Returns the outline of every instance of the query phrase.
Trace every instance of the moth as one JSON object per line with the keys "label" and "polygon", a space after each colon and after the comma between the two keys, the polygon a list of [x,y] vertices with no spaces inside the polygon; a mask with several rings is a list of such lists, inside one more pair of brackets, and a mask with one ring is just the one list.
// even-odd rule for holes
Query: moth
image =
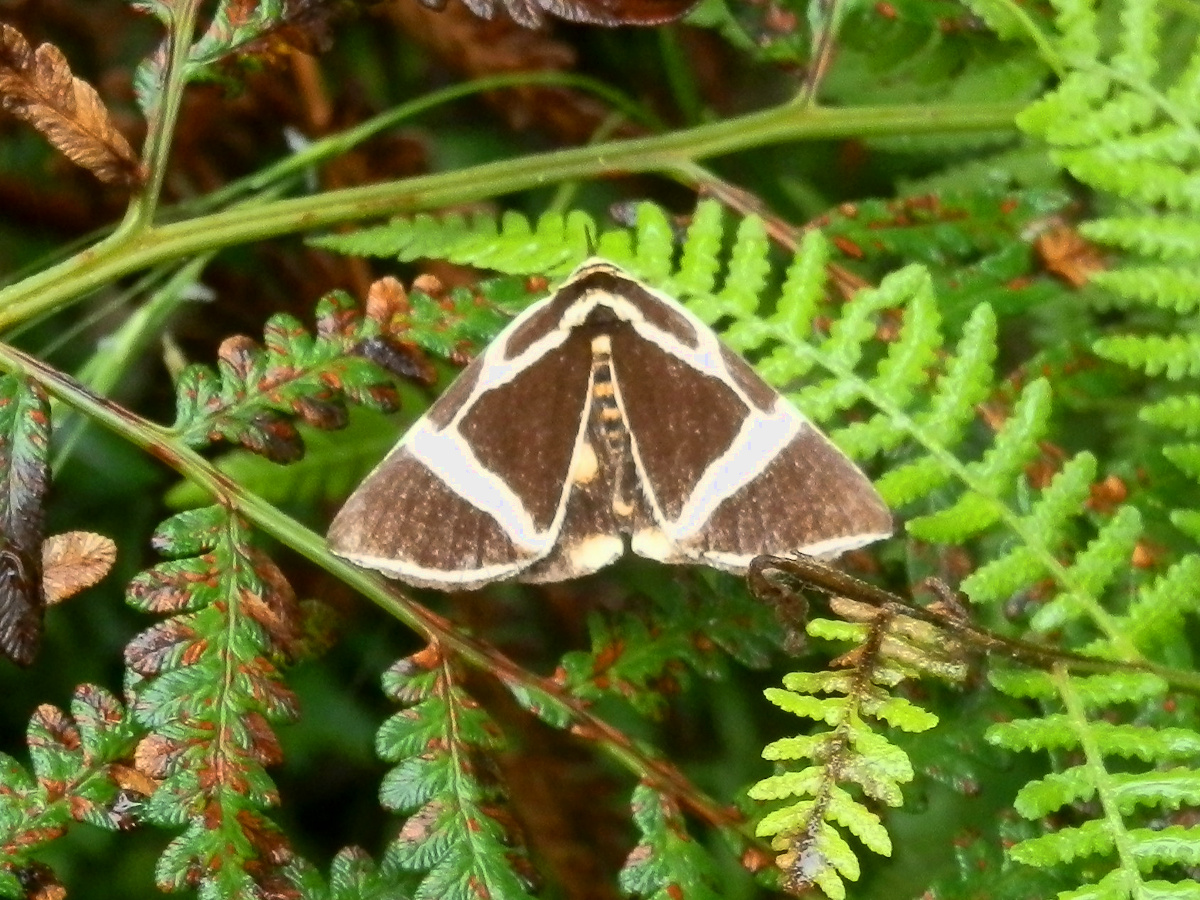
{"label": "moth", "polygon": [[331,524],[328,538],[334,553],[412,585],[450,590],[473,589],[504,579],[532,582],[565,580],[596,572],[626,551],[670,564],[699,564],[744,574],[755,555],[802,553],[829,558],[890,535],[893,526],[888,509],[863,473],[794,407],[677,300],[644,284],[610,262],[593,257],[577,268],[557,290],[519,314],[460,375],[350,497]]}

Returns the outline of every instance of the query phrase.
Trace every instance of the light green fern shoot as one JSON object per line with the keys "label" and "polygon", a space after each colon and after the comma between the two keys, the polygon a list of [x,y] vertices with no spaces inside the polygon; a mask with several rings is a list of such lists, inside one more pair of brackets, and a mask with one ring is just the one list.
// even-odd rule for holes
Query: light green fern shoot
{"label": "light green fern shoot", "polygon": [[857,621],[813,620],[807,630],[812,637],[851,642],[858,646],[838,662],[851,668],[791,673],[783,679],[787,690],[767,689],[766,698],[790,713],[829,726],[825,730],[777,740],[763,749],[764,758],[779,761],[808,760],[812,765],[766,778],[750,788],[749,796],[762,802],[799,798],[767,814],[758,824],[758,834],[771,837],[788,890],[800,893],[815,885],[832,900],[846,897],[845,880],[859,880],[860,866],[856,853],[842,835],[843,829],[875,853],[890,857],[893,845],[881,818],[847,788],[854,788],[869,802],[897,808],[903,803],[902,786],[914,779],[913,767],[906,753],[879,731],[879,724],[917,734],[936,726],[938,717],[892,692],[905,679],[931,674],[958,679],[965,673],[931,626],[864,605],[843,600],[835,602],[835,612]]}

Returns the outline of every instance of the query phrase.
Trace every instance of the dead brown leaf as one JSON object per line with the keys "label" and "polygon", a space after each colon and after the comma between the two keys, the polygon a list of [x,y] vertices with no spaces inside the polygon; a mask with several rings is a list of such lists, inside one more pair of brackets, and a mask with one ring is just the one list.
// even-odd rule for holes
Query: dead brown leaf
{"label": "dead brown leaf", "polygon": [[48,537],[42,546],[43,589],[47,606],[55,604],[99,582],[110,570],[116,558],[116,547],[113,541],[104,536],[84,531],[74,531]]}
{"label": "dead brown leaf", "polygon": [[145,173],[132,148],[116,127],[110,113],[94,88],[86,82],[74,77],[62,52],[54,44],[44,43],[34,50],[17,29],[0,23],[0,104],[11,113],[34,126],[63,154],[107,183],[136,187],[144,181]]}
{"label": "dead brown leaf", "polygon": [[[464,6],[477,16],[485,20],[493,20],[500,7],[518,24],[530,30],[544,26],[546,15],[570,21],[613,27],[624,25],[652,26],[664,24],[682,16],[695,5],[696,0],[462,0]],[[427,8],[438,10],[446,8],[446,0],[420,0]]]}
{"label": "dead brown leaf", "polygon": [[1085,240],[1074,228],[1064,223],[1053,226],[1040,234],[1034,241],[1034,249],[1046,270],[1059,277],[1073,288],[1082,288],[1096,273],[1106,270],[1107,264],[1099,248]]}
{"label": "dead brown leaf", "polygon": [[[412,39],[429,49],[453,70],[471,79],[516,72],[569,71],[576,67],[576,51],[568,44],[541,31],[529,31],[503,15],[489,21],[478,17],[461,3],[451,3],[439,12],[408,0],[391,0],[380,9]],[[487,93],[486,98],[504,117],[515,131],[536,126],[569,143],[587,142],[612,112],[606,105],[581,91],[545,85],[530,85]],[[627,123],[617,128],[613,136],[629,136],[637,131]]]}

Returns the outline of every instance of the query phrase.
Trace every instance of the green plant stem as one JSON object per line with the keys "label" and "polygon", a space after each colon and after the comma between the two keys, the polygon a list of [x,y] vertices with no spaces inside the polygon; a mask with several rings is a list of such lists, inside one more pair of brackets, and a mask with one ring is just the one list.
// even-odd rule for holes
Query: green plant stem
{"label": "green plant stem", "polygon": [[181,212],[190,215],[220,208],[247,194],[255,193],[293,177],[323,161],[345,153],[374,136],[442,105],[477,94],[509,88],[539,86],[579,89],[594,94],[627,119],[649,128],[660,129],[662,124],[633,100],[596,79],[565,72],[530,72],[484,78],[454,85],[392,108],[340,133],[316,140],[299,151],[265,169],[235,181],[195,202],[182,206],[177,211],[163,210],[166,216],[179,219]]}
{"label": "green plant stem", "polygon": [[1150,895],[1149,887],[1142,879],[1140,862],[1121,811],[1121,803],[1114,789],[1114,780],[1105,763],[1104,754],[1096,738],[1084,705],[1065,667],[1058,666],[1053,670],[1053,681],[1064,704],[1071,729],[1079,741],[1085,760],[1084,764],[1090,775],[1111,838],[1119,869],[1124,876],[1124,886],[1129,897],[1141,897]]}
{"label": "green plant stem", "polygon": [[150,226],[157,206],[166,172],[172,140],[187,79],[187,69],[197,15],[202,0],[183,0],[172,5],[168,58],[157,103],[151,112],[146,140],[143,151],[143,163],[148,173],[146,185],[131,202],[124,221],[111,238],[119,246],[127,235],[138,233]]}
{"label": "green plant stem", "polygon": [[[568,72],[528,72],[487,77],[454,85],[384,111],[345,131],[315,140],[299,151],[261,170],[233,181],[217,190],[171,207],[159,209],[159,221],[178,221],[214,211],[249,197],[259,198],[265,191],[276,190],[300,178],[304,172],[326,160],[347,152],[374,136],[443,105],[480,93],[518,87],[545,86],[582,90],[593,94],[634,122],[654,131],[663,129],[661,121],[630,98],[597,79]],[[52,255],[50,260],[40,259],[0,278],[0,290],[17,283],[104,239],[115,230],[111,225],[75,239]]]}
{"label": "green plant stem", "polygon": [[455,171],[259,204],[131,233],[120,232],[50,269],[0,291],[0,331],[29,317],[60,308],[92,289],[161,262],[241,243],[356,221],[480,200],[573,178],[592,178],[638,172],[670,173],[682,163],[780,142],[883,135],[1011,129],[1021,103],[932,106],[925,105],[839,109],[798,109],[784,106],[690,129],[490,163]]}
{"label": "green plant stem", "polygon": [[522,686],[574,724],[572,731],[593,741],[634,776],[677,798],[696,815],[727,834],[741,849],[769,854],[736,810],[723,806],[699,789],[669,763],[640,749],[621,731],[594,714],[552,680],[533,675],[490,646],[463,635],[449,621],[425,608],[377,575],[333,555],[324,539],[233,481],[197,453],[180,442],[172,431],[150,422],[92,392],[62,372],[6,344],[0,343],[0,369],[37,381],[51,397],[65,403],[161,461],[211,495],[215,502],[235,513],[359,591],[379,607],[431,641],[436,641],[469,664],[493,674],[508,686]]}
{"label": "green plant stem", "polygon": [[704,117],[704,105],[700,91],[696,83],[694,70],[681,43],[677,26],[658,29],[659,47],[666,79],[678,109],[687,123],[700,123]]}

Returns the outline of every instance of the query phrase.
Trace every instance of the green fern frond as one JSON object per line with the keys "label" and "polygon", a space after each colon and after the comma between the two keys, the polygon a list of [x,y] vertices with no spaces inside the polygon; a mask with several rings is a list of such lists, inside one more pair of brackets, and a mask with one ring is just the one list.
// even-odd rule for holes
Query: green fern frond
{"label": "green fern frond", "polygon": [[677,804],[669,797],[642,783],[635,789],[632,802],[633,816],[641,837],[641,842],[629,855],[619,875],[619,887],[626,896],[643,900],[717,900],[721,896],[712,888],[713,876],[711,857],[688,834],[683,816]]}
{"label": "green fern frond", "polygon": [[890,857],[893,845],[881,818],[846,789],[851,786],[871,801],[894,807],[903,804],[902,785],[914,779],[913,767],[907,754],[877,730],[872,721],[915,734],[935,727],[938,717],[891,691],[903,680],[927,675],[959,677],[963,670],[952,662],[953,651],[930,626],[889,615],[865,604],[839,599],[833,605],[844,620],[813,620],[807,629],[811,637],[855,643],[856,648],[834,663],[852,667],[818,672],[794,672],[784,677],[785,690],[767,689],[766,697],[785,711],[826,725],[831,729],[778,740],[764,748],[763,758],[780,761],[811,760],[811,766],[774,775],[750,787],[749,797],[766,801],[800,798],[765,815],[757,827],[758,835],[771,836],[788,889],[798,893],[815,886],[833,900],[846,897],[845,880],[857,880],[861,869],[857,856],[840,832],[844,829],[874,853]]}
{"label": "green fern frond", "polygon": [[1167,335],[1118,335],[1099,339],[1095,345],[1096,352],[1108,359],[1142,371],[1151,376],[1164,375],[1170,380],[1176,381],[1200,375],[1200,335],[1193,333]]}
{"label": "green fern frond", "polygon": [[119,701],[103,689],[85,684],[76,689],[68,714],[46,703],[37,709],[30,720],[27,736],[32,765],[29,771],[9,756],[0,755],[0,897],[26,897],[18,875],[33,863],[40,848],[65,834],[75,823],[84,822],[110,831],[130,826],[130,813],[140,805],[141,796],[123,789],[116,770],[130,765],[140,733]]}
{"label": "green fern frond", "polygon": [[392,667],[384,678],[385,693],[407,707],[380,726],[376,743],[379,756],[397,765],[386,775],[380,792],[384,807],[408,815],[407,822],[386,852],[383,867],[394,872],[415,873],[419,882],[413,895],[418,900],[474,900],[482,895],[499,900],[529,900],[532,889],[528,862],[514,824],[503,810],[503,792],[490,757],[504,741],[488,714],[458,686],[453,667],[434,645]]}
{"label": "green fern frond", "polygon": [[[1194,32],[1179,31],[1173,10],[1154,0],[1131,0],[1120,5],[1120,27],[1114,41],[1106,34],[1110,26],[1089,5],[1075,0],[1053,0],[1062,34],[1049,40],[1062,55],[1066,75],[1059,86],[1021,114],[1018,125],[1050,144],[1055,161],[1082,182],[1111,197],[1097,205],[1115,212],[1083,224],[1079,231],[1089,239],[1125,252],[1115,269],[1097,273],[1092,280],[1130,317],[1115,333],[1098,338],[1093,347],[1100,356],[1150,375],[1183,382],[1175,396],[1142,412],[1144,420],[1195,435],[1199,398],[1191,381],[1200,373],[1200,341],[1195,334],[1195,315],[1200,306],[1200,223],[1200,184],[1195,173],[1200,157],[1200,45]],[[1191,450],[1176,448],[1174,458],[1191,459]],[[1173,421],[1170,413],[1193,409],[1193,414]],[[1183,467],[1187,474],[1200,480],[1200,469]]]}
{"label": "green fern frond", "polygon": [[1200,437],[1200,394],[1188,394],[1169,397],[1156,403],[1143,407],[1139,415],[1143,421],[1180,432],[1187,437]]}
{"label": "green fern frond", "polygon": [[783,634],[773,610],[736,585],[723,582],[720,588],[710,587],[700,578],[685,582],[665,571],[658,579],[640,586],[657,607],[641,615],[632,612],[610,617],[594,613],[587,618],[591,647],[588,651],[571,651],[562,656],[558,680],[566,692],[591,704],[607,696],[628,703],[643,714],[658,715],[664,710],[669,698],[685,685],[689,670],[711,680],[724,676],[726,655],[747,667],[762,668],[783,642]]}
{"label": "green fern frond", "polygon": [[548,214],[532,224],[520,213],[508,211],[497,221],[491,214],[480,213],[468,216],[456,213],[440,216],[426,214],[347,234],[327,235],[311,239],[313,245],[346,255],[395,257],[407,261],[425,258],[433,258],[490,269],[507,274],[564,274],[585,256],[597,233],[594,221],[584,213],[573,212],[565,216]]}
{"label": "green fern frond", "polygon": [[300,611],[289,585],[269,558],[249,544],[248,528],[225,508],[211,507],[182,513],[164,522],[155,536],[155,546],[171,559],[135,577],[128,590],[129,604],[146,612],[169,613],[171,617],[139,634],[127,646],[128,687],[134,718],[148,733],[137,746],[138,767],[160,784],[142,808],[145,821],[180,832],[160,857],[155,879],[164,891],[195,887],[222,897],[254,897],[292,856],[285,838],[264,812],[278,803],[278,795],[265,767],[280,760],[281,750],[271,726],[294,719],[297,705],[273,661],[294,655],[300,647]]}
{"label": "green fern frond", "polygon": [[1200,752],[1200,734],[1190,729],[1110,721],[1113,707],[1161,699],[1168,685],[1151,673],[1120,672],[1076,678],[1057,670],[1053,672],[993,672],[991,681],[1005,693],[1059,706],[1064,711],[992,726],[987,738],[997,745],[1015,751],[1056,750],[1080,758],[1080,762],[1031,782],[1018,792],[1014,808],[1029,820],[1053,815],[1062,820],[1064,807],[1087,812],[1094,817],[1018,843],[1012,850],[1013,859],[1034,866],[1052,868],[1085,859],[1090,873],[1111,870],[1097,882],[1058,896],[1110,896],[1115,897],[1188,896],[1188,882],[1172,883],[1155,876],[1173,875],[1172,868],[1200,858],[1200,828],[1179,824],[1161,827],[1161,819],[1200,802],[1200,770],[1194,767]]}

